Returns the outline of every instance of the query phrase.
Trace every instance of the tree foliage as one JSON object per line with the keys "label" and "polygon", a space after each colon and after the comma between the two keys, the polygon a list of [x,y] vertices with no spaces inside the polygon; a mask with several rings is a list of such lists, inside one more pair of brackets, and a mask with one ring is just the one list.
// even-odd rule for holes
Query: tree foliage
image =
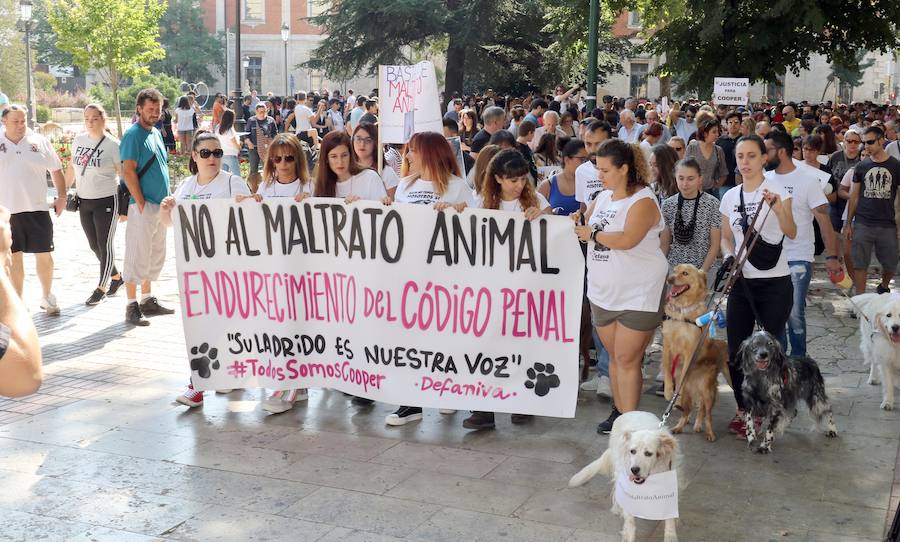
{"label": "tree foliage", "polygon": [[121,111],[118,93],[121,79],[149,73],[149,62],[165,57],[165,52],[157,41],[159,36],[159,21],[166,9],[165,2],[138,0],[49,0],[48,15],[51,26],[58,39],[58,47],[72,55],[74,63],[83,70],[96,69],[107,79],[113,95],[119,135],[122,136]]}
{"label": "tree foliage", "polygon": [[151,66],[152,71],[166,73],[188,82],[211,81],[214,77],[214,73],[225,73],[224,42],[205,28],[198,0],[169,0],[168,8],[160,21],[160,43],[166,52],[165,58],[153,62]]}
{"label": "tree foliage", "polygon": [[0,91],[4,92],[12,100],[16,100],[18,96],[24,94],[25,86],[25,57],[24,34],[17,29],[16,22],[19,18],[19,0],[0,0],[0,43],[4,44],[0,49]]}
{"label": "tree foliage", "polygon": [[714,76],[748,77],[753,81],[774,81],[788,70],[796,74],[809,67],[810,55],[823,54],[828,61],[843,64],[849,63],[857,50],[884,51],[897,47],[900,42],[895,26],[900,17],[900,3],[896,0],[868,0],[864,2],[841,0],[613,0],[609,6],[615,10],[638,10],[649,36],[644,50],[665,57],[665,62],[660,68],[658,75],[673,75],[682,90],[705,94],[711,92]]}
{"label": "tree foliage", "polygon": [[71,54],[60,49],[57,45],[57,37],[50,24],[48,14],[48,5],[47,0],[33,0],[33,11],[32,15],[33,25],[32,33],[33,37],[33,48],[37,62],[54,66],[68,67],[74,64]]}
{"label": "tree foliage", "polygon": [[[137,94],[141,90],[147,88],[156,88],[167,99],[174,104],[183,93],[180,88],[181,80],[165,74],[142,74],[133,78],[130,85],[119,88],[119,96],[120,102],[129,106],[135,103]],[[112,94],[109,90],[99,85],[95,85],[90,88],[89,93],[92,99],[98,101],[109,111],[114,110],[115,106]]]}
{"label": "tree foliage", "polygon": [[[501,91],[514,91],[529,88],[546,88],[572,76],[578,53],[571,54],[557,43],[559,36],[557,27],[547,27],[544,14],[551,2],[547,0],[368,0],[343,0],[335,3],[321,15],[311,19],[312,23],[324,28],[327,35],[305,66],[324,70],[330,75],[338,73],[375,73],[378,65],[411,62],[411,52],[427,49],[435,43],[445,43],[446,66],[445,94],[488,87]],[[575,0],[558,0],[559,4],[578,4]],[[583,35],[586,43],[586,9]],[[572,35],[581,35],[572,27]]]}

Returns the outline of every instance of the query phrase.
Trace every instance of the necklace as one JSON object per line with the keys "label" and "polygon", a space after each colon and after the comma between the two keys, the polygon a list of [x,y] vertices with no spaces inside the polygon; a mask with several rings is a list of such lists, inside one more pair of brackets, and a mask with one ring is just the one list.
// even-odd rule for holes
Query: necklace
{"label": "necklace", "polygon": [[675,222],[673,226],[673,235],[675,240],[678,244],[685,245],[689,244],[693,238],[695,229],[699,204],[702,193],[698,193],[697,197],[694,200],[694,206],[691,221],[687,224],[684,223],[682,211],[683,205],[685,199],[681,193],[678,194],[678,203]]}

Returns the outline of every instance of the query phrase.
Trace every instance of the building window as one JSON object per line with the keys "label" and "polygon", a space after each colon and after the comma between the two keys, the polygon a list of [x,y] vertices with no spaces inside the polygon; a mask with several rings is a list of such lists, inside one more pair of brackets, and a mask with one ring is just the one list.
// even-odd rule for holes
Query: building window
{"label": "building window", "polygon": [[308,13],[308,17],[314,17],[320,15],[326,11],[330,8],[330,0],[307,0]]}
{"label": "building window", "polygon": [[258,56],[248,56],[248,65],[246,69],[246,77],[248,84],[249,90],[254,90],[261,91],[262,62],[262,58]]}
{"label": "building window", "polygon": [[775,82],[767,82],[765,87],[766,97],[769,102],[773,103],[784,99],[784,76],[779,76]]}
{"label": "building window", "polygon": [[647,84],[649,68],[649,64],[645,62],[631,62],[630,67],[630,81],[629,96],[634,97],[646,97],[648,94]]}
{"label": "building window", "polygon": [[309,90],[312,92],[317,92],[321,91],[324,81],[324,76],[323,72],[319,71],[314,71],[310,73]]}
{"label": "building window", "polygon": [[242,18],[242,22],[246,23],[257,24],[265,22],[265,0],[244,0]]}
{"label": "building window", "polygon": [[641,24],[640,13],[636,11],[628,11],[628,19],[627,26],[630,28],[641,28],[642,26]]}

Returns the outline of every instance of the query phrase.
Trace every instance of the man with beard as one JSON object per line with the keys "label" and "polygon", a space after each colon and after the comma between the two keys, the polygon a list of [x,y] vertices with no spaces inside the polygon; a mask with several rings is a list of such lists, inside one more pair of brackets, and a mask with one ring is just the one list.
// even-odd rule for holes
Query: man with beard
{"label": "man with beard", "polygon": [[769,133],[765,140],[767,151],[767,177],[780,181],[791,196],[792,213],[798,230],[794,239],[784,237],[783,246],[790,270],[794,296],[792,309],[787,324],[787,333],[791,356],[803,358],[806,354],[806,323],[805,314],[806,298],[810,283],[814,258],[814,242],[813,219],[817,220],[826,248],[826,267],[829,273],[839,272],[841,268],[838,257],[835,235],[830,222],[829,205],[819,182],[806,166],[796,167],[792,160],[793,142],[791,137],[778,130]]}
{"label": "man with beard", "polygon": [[[160,223],[160,202],[169,195],[169,175],[166,149],[160,133],[154,126],[159,119],[163,97],[157,89],[143,89],[137,96],[136,105],[137,121],[124,133],[120,146],[120,156],[123,164],[124,180],[131,195],[129,202],[123,275],[127,294],[126,321],[132,325],[146,326],[150,323],[144,316],[173,314],[175,310],[163,307],[151,293],[151,281],[157,281],[165,260],[166,227]],[[137,301],[137,285],[141,286],[141,301]]]}

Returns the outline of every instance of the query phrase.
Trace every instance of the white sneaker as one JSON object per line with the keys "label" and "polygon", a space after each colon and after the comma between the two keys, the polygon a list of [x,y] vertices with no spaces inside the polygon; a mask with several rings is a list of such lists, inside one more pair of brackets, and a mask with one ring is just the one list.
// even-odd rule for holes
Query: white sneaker
{"label": "white sneaker", "polygon": [[598,381],[598,385],[596,389],[596,395],[612,399],[612,393],[609,378],[598,375],[597,377]]}
{"label": "white sneaker", "polygon": [[218,394],[227,394],[232,392],[233,391],[235,390],[231,389],[217,389],[216,392]]}
{"label": "white sneaker", "polygon": [[593,378],[584,382],[580,384],[580,389],[584,391],[597,391],[601,378],[601,374],[596,374]]}
{"label": "white sneaker", "polygon": [[439,413],[443,415],[452,415],[454,414],[458,411],[454,409],[438,409]]}
{"label": "white sneaker", "polygon": [[45,311],[49,315],[56,315],[60,314],[60,309],[57,303],[56,298],[54,294],[50,293],[47,297],[43,298],[40,303],[40,308]]}
{"label": "white sneaker", "polygon": [[292,409],[295,402],[309,399],[305,389],[296,389],[287,391],[276,391],[270,397],[264,401],[262,406],[265,411],[275,414],[282,413]]}

